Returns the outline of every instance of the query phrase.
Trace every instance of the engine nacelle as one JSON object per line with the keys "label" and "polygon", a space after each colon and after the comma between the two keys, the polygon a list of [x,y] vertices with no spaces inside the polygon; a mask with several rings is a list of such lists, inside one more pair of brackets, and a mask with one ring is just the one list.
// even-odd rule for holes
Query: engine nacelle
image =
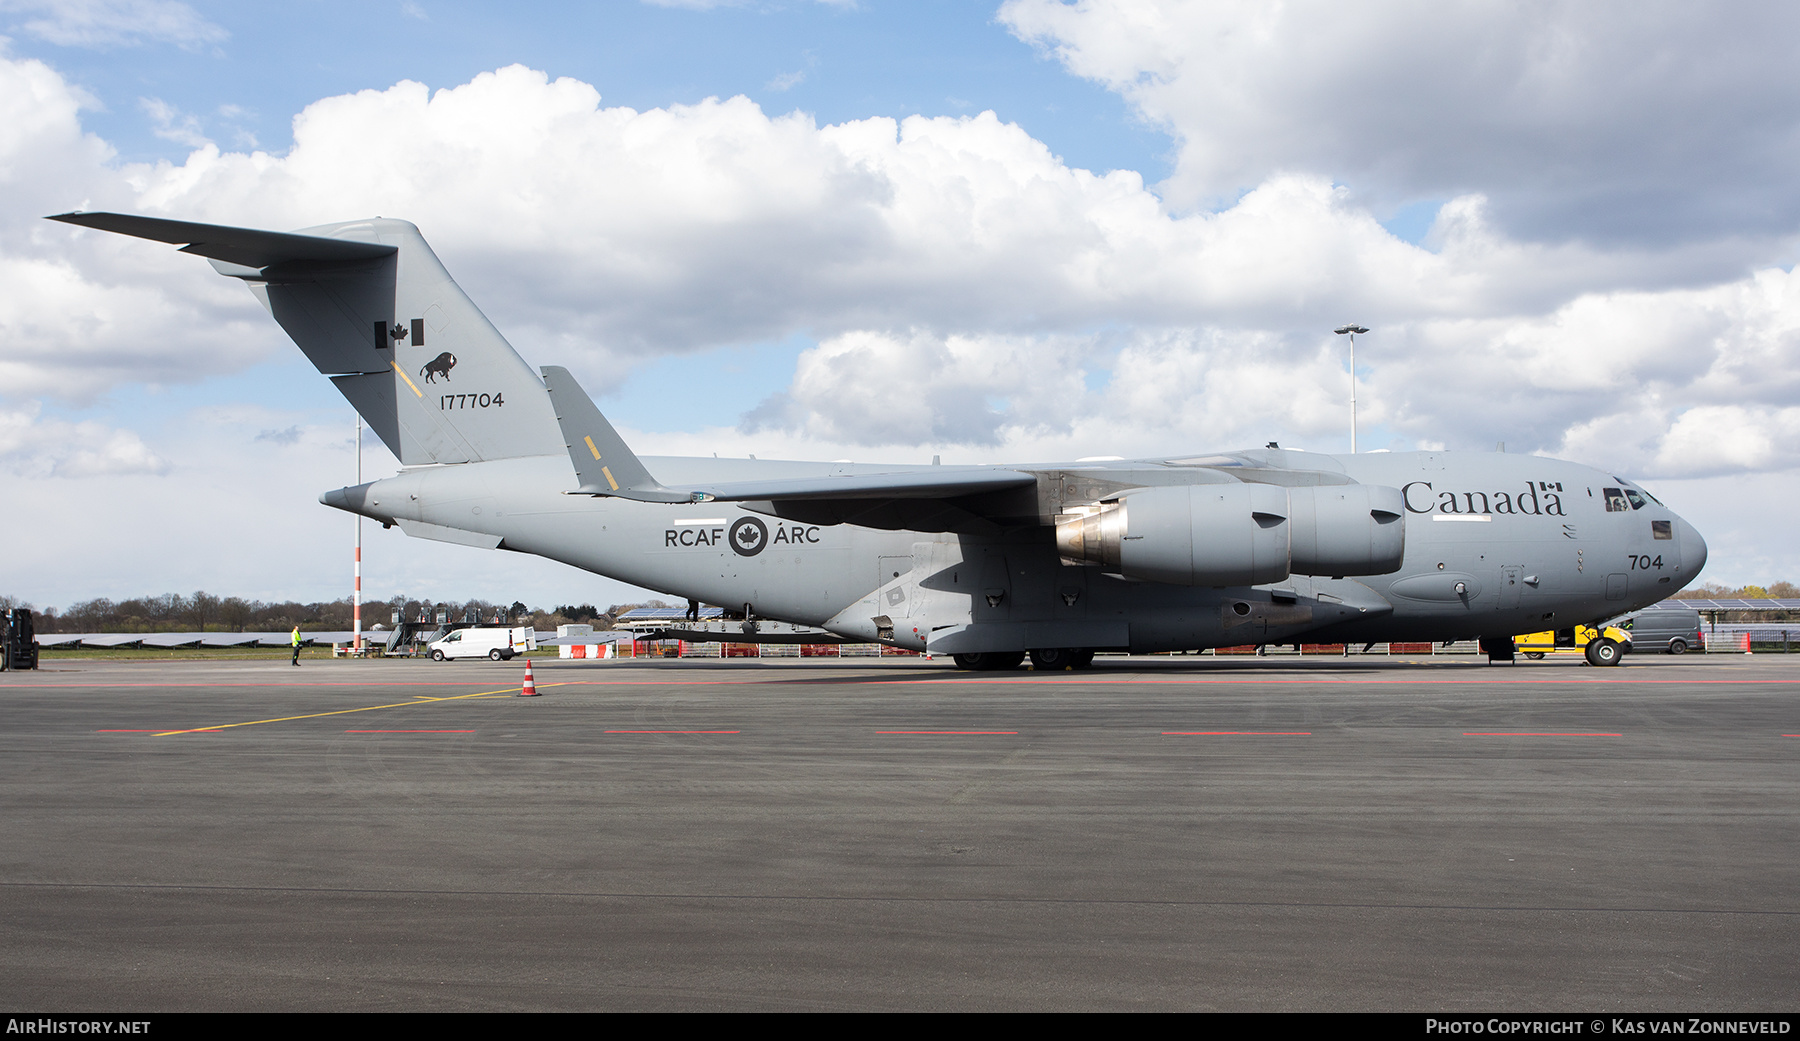
{"label": "engine nacelle", "polygon": [[1404,552],[1405,506],[1400,488],[1374,485],[1353,484],[1287,488],[1290,532],[1290,566],[1293,573],[1320,576],[1374,575],[1392,573],[1401,567]]}
{"label": "engine nacelle", "polygon": [[1209,484],[1151,488],[1131,493],[1116,503],[1081,508],[1058,519],[1056,535],[1060,557],[1069,562],[1096,566],[1132,579],[1196,586],[1254,585],[1282,581],[1291,573],[1335,577],[1392,573],[1400,568],[1404,552],[1405,504],[1399,488],[1361,484],[1289,488],[1260,484]]}
{"label": "engine nacelle", "polygon": [[1091,564],[1132,579],[1195,586],[1255,585],[1283,580],[1289,573],[1289,509],[1286,488],[1259,484],[1209,484],[1150,488],[1132,493],[1118,503],[1089,508],[1059,518],[1056,537],[1061,557],[1073,563]]}

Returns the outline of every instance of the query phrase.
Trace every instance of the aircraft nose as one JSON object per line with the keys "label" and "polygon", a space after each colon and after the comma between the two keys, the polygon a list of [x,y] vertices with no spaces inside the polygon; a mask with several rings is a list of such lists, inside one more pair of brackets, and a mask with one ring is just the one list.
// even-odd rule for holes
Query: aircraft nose
{"label": "aircraft nose", "polygon": [[1690,582],[1704,568],[1708,556],[1708,549],[1705,541],[1694,527],[1684,520],[1677,519],[1676,524],[1678,529],[1683,563]]}

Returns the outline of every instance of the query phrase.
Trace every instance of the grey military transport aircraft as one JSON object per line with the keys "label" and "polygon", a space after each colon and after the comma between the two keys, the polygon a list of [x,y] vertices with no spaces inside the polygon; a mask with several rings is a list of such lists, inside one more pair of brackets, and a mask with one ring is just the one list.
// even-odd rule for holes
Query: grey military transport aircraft
{"label": "grey military transport aircraft", "polygon": [[[1708,550],[1696,530],[1635,483],[1577,464],[1530,456],[1435,451],[1331,456],[1277,448],[1141,459],[984,466],[896,465],[635,456],[565,368],[532,370],[455,283],[412,223],[379,217],[284,233],[79,211],[52,220],[174,244],[246,284],[323,375],[328,376],[402,464],[397,476],[324,493],[321,502],[428,539],[530,553],[664,593],[741,610],[743,637],[754,640],[759,618],[821,628],[841,637],[948,655],[967,668],[1086,667],[1097,650],[1165,651],[1252,644],[1480,639],[1490,658],[1510,659],[1513,635],[1597,622],[1663,599],[1697,578]],[[1616,664],[1618,644],[1590,643],[1590,662]]]}

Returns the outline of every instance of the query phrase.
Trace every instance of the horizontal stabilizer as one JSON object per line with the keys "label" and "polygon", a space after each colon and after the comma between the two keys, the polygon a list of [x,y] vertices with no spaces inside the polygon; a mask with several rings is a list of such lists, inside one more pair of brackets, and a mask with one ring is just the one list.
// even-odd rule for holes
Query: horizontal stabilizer
{"label": "horizontal stabilizer", "polygon": [[607,495],[640,501],[669,503],[694,501],[693,495],[665,488],[652,477],[569,372],[561,366],[545,366],[541,372],[574,469],[580,484],[576,494]]}
{"label": "horizontal stabilizer", "polygon": [[172,244],[183,244],[181,251],[257,269],[292,261],[318,261],[337,262],[375,259],[395,254],[396,246],[309,235],[230,227],[123,214],[75,212],[53,216],[47,219]]}

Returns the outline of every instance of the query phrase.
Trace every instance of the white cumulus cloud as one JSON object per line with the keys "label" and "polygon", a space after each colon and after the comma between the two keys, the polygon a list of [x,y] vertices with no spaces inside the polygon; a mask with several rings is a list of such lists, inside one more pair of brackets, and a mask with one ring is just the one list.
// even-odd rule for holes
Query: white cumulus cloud
{"label": "white cumulus cloud", "polygon": [[91,421],[75,422],[41,416],[41,405],[33,401],[22,408],[0,410],[0,467],[18,477],[84,477],[161,475],[168,472],[170,464],[150,450],[136,433]]}
{"label": "white cumulus cloud", "polygon": [[1169,130],[1177,142],[1177,167],[1165,190],[1183,206],[1219,204],[1281,172],[1325,174],[1386,205],[1482,192],[1492,199],[1510,232],[1532,238],[1666,242],[1791,234],[1800,224],[1800,201],[1787,185],[1800,156],[1800,82],[1793,75],[1800,10],[1786,4],[1697,4],[1668,0],[1556,0],[1530,4],[1213,0],[1007,0],[998,17],[1019,36],[1048,50],[1070,70],[1119,92],[1146,119]]}
{"label": "white cumulus cloud", "polygon": [[0,11],[29,16],[19,26],[25,33],[62,46],[108,49],[154,41],[169,43],[191,50],[228,40],[229,32],[204,18],[188,4],[167,0],[0,0]]}
{"label": "white cumulus cloud", "polygon": [[[804,114],[771,115],[745,97],[644,110],[606,106],[593,86],[514,65],[435,92],[416,82],[319,100],[295,117],[295,145],[285,156],[200,145],[180,164],[121,164],[80,125],[81,96],[41,63],[0,60],[0,115],[0,183],[24,202],[0,212],[0,276],[22,289],[0,300],[0,394],[90,402],[119,384],[188,381],[238,370],[288,348],[241,287],[165,247],[41,222],[39,215],[77,206],[282,229],[382,213],[416,220],[463,285],[529,359],[597,373],[660,355],[809,336],[789,386],[742,417],[705,417],[736,436],[831,451],[973,447],[994,455],[1031,458],[1209,449],[1276,439],[1331,451],[1347,443],[1349,378],[1335,325],[1358,320],[1375,330],[1360,343],[1362,423],[1371,447],[1425,444],[1556,452],[1641,472],[1696,475],[1792,466],[1778,449],[1695,452],[1682,425],[1693,414],[1727,425],[1775,422],[1799,402],[1792,330],[1800,309],[1789,270],[1745,263],[1730,244],[1540,240],[1511,234],[1482,183],[1445,203],[1426,247],[1396,239],[1355,191],[1320,173],[1268,171],[1218,209],[1173,211],[1132,172],[1072,169],[1029,133],[986,112],[964,118],[873,118],[822,126]],[[1190,44],[1172,36],[1162,44],[1179,58]],[[1069,19],[1113,8],[1078,4]]]}

